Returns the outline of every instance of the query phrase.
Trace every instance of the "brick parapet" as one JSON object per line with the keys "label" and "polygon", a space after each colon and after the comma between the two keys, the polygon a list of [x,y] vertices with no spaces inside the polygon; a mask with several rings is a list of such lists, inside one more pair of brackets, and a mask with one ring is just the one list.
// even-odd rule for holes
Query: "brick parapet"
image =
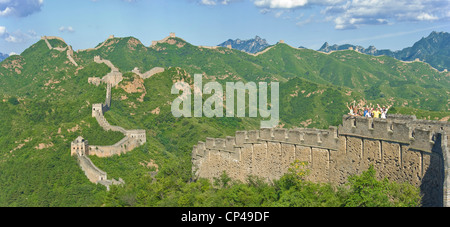
{"label": "brick parapet", "polygon": [[193,171],[196,177],[212,179],[225,171],[234,179],[243,180],[250,175],[255,175],[271,181],[280,177],[287,172],[289,165],[294,160],[308,161],[311,174],[308,179],[315,181],[343,184],[349,175],[360,173],[370,165],[374,165],[381,177],[385,177],[402,182],[406,181],[420,188],[424,194],[424,206],[435,205],[450,206],[450,189],[448,135],[450,123],[422,120],[417,120],[415,116],[390,115],[387,119],[376,119],[344,115],[342,125],[324,130],[320,129],[305,129],[301,128],[289,129],[278,128],[236,132],[234,137],[218,138],[207,138],[205,142],[200,141],[193,148],[192,155]]}

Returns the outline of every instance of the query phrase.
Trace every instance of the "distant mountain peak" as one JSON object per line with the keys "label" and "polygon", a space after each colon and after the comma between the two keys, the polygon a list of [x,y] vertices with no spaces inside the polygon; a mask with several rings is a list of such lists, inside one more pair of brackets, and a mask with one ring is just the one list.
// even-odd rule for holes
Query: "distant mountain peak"
{"label": "distant mountain peak", "polygon": [[0,53],[0,62],[1,62],[5,59],[9,57],[9,55],[7,54]]}
{"label": "distant mountain peak", "polygon": [[267,47],[269,46],[269,45],[266,40],[256,35],[255,38],[246,40],[236,39],[235,40],[229,39],[226,41],[218,45],[219,46],[224,47],[228,47],[230,44],[233,49],[235,49],[240,50],[249,53],[257,53],[263,50]]}
{"label": "distant mountain peak", "polygon": [[327,42],[326,41],[318,51],[325,52],[330,52],[329,49],[329,43]]}

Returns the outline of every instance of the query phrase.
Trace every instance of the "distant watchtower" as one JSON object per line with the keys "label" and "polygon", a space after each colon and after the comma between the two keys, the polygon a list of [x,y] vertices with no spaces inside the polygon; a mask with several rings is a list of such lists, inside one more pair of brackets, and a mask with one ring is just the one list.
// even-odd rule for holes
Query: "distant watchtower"
{"label": "distant watchtower", "polygon": [[79,136],[78,138],[71,143],[71,154],[72,156],[76,155],[81,156],[88,156],[89,154],[89,148],[88,141],[83,138],[84,137]]}
{"label": "distant watchtower", "polygon": [[176,34],[172,32],[171,34],[170,32],[170,37],[173,38],[177,37],[176,36]]}

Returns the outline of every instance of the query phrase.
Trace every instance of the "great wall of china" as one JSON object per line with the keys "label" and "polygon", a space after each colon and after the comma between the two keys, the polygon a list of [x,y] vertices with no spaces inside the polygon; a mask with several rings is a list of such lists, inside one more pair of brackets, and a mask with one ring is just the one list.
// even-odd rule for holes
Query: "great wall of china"
{"label": "great wall of china", "polygon": [[[62,52],[67,50],[67,57],[71,63],[78,67],[78,65],[74,59],[73,56],[73,51],[72,47],[65,42],[63,38],[52,36],[44,36],[40,38],[45,41],[46,44],[50,50],[56,50]],[[50,39],[54,39],[59,40],[66,44],[66,47],[63,48],[59,47],[52,47],[52,46],[48,40]]]}
{"label": "great wall of china", "polygon": [[96,47],[95,48],[91,48],[79,50],[77,50],[77,54],[79,52],[87,51],[86,52],[97,50],[104,46],[108,40],[113,39],[114,37],[114,35],[110,35],[106,40]]}
{"label": "great wall of china", "polygon": [[107,85],[105,103],[93,104],[92,109],[92,117],[95,117],[100,126],[106,131],[116,131],[124,134],[124,138],[115,144],[110,146],[105,146],[89,145],[88,141],[81,137],[79,137],[71,143],[71,155],[76,156],[81,167],[90,181],[97,184],[101,184],[107,187],[108,191],[110,185],[118,185],[126,183],[121,179],[117,180],[113,179],[108,181],[107,173],[101,170],[94,165],[88,156],[95,156],[103,158],[124,154],[146,143],[146,130],[127,130],[119,126],[111,126],[103,114],[111,109],[111,99],[112,87],[118,85],[123,79],[122,73],[108,60],[102,60],[99,56],[95,56],[93,61],[100,64],[103,63],[111,68],[111,72],[102,78],[89,78],[88,82],[98,86],[103,83]]}
{"label": "great wall of china", "polygon": [[[387,119],[376,119],[347,116],[343,116],[343,124],[338,127],[331,127],[327,130],[297,128],[293,129],[264,129],[253,131],[236,131],[236,136],[223,139],[207,138],[206,142],[200,142],[193,148],[192,155],[193,172],[197,178],[215,179],[225,171],[232,179],[244,181],[251,175],[262,177],[269,182],[280,178],[295,160],[306,161],[310,172],[305,179],[315,182],[326,182],[338,185],[344,185],[350,175],[359,174],[373,165],[380,179],[385,177],[398,182],[407,182],[421,189],[423,206],[441,206],[450,207],[450,184],[448,136],[450,132],[450,122],[418,120],[414,116],[389,115]],[[95,166],[88,156],[108,157],[123,154],[130,151],[146,142],[145,130],[126,130],[121,127],[110,125],[103,114],[111,108],[111,88],[122,81],[122,74],[110,61],[95,57],[94,62],[104,63],[111,68],[111,72],[102,78],[89,77],[89,82],[98,86],[104,82],[108,87],[105,104],[93,104],[92,115],[104,129],[122,132],[125,137],[113,146],[100,146],[90,145],[81,136],[71,143],[71,154],[78,157],[79,164],[91,182],[104,185],[109,189],[109,185],[124,184],[123,180],[108,180],[106,173]],[[68,44],[66,48],[52,47],[48,39],[64,40],[58,37],[42,36],[50,50],[67,51],[67,56],[71,63],[78,66],[73,57],[73,50]],[[165,70],[157,67],[143,74],[136,67],[132,72],[144,79]],[[111,36],[96,48],[76,51],[90,51],[99,49],[115,36]],[[173,33],[159,41],[154,41],[150,47],[174,37]],[[271,46],[258,54],[250,54],[256,56],[269,50]]]}
{"label": "great wall of china", "polygon": [[380,179],[385,177],[398,182],[408,182],[420,188],[423,195],[422,206],[450,206],[450,188],[448,136],[450,132],[450,122],[418,120],[413,116],[392,115],[387,119],[375,119],[349,116],[345,115],[343,119],[343,124],[338,127],[331,127],[327,130],[297,128],[289,130],[285,129],[263,129],[256,131],[242,131],[236,132],[236,136],[223,139],[207,138],[206,142],[199,142],[193,149],[192,155],[193,171],[198,178],[214,179],[220,176],[224,171],[233,179],[245,182],[248,176],[252,175],[261,177],[269,182],[279,178],[288,171],[289,165],[296,160],[305,161],[310,172],[306,179],[314,182],[331,183],[337,185],[344,185],[350,175],[359,174],[373,165]]}

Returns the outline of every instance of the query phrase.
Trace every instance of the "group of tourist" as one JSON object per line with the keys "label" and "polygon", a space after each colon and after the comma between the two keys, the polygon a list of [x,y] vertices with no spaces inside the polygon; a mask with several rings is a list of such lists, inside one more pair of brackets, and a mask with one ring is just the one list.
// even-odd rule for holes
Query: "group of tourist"
{"label": "group of tourist", "polygon": [[380,107],[379,103],[375,109],[371,102],[370,105],[363,106],[365,105],[361,103],[360,102],[357,106],[356,101],[353,101],[352,105],[348,106],[350,105],[347,102],[347,107],[349,110],[349,115],[355,116],[359,116],[373,118],[379,118],[386,119],[387,114],[388,110],[392,107],[392,105]]}

